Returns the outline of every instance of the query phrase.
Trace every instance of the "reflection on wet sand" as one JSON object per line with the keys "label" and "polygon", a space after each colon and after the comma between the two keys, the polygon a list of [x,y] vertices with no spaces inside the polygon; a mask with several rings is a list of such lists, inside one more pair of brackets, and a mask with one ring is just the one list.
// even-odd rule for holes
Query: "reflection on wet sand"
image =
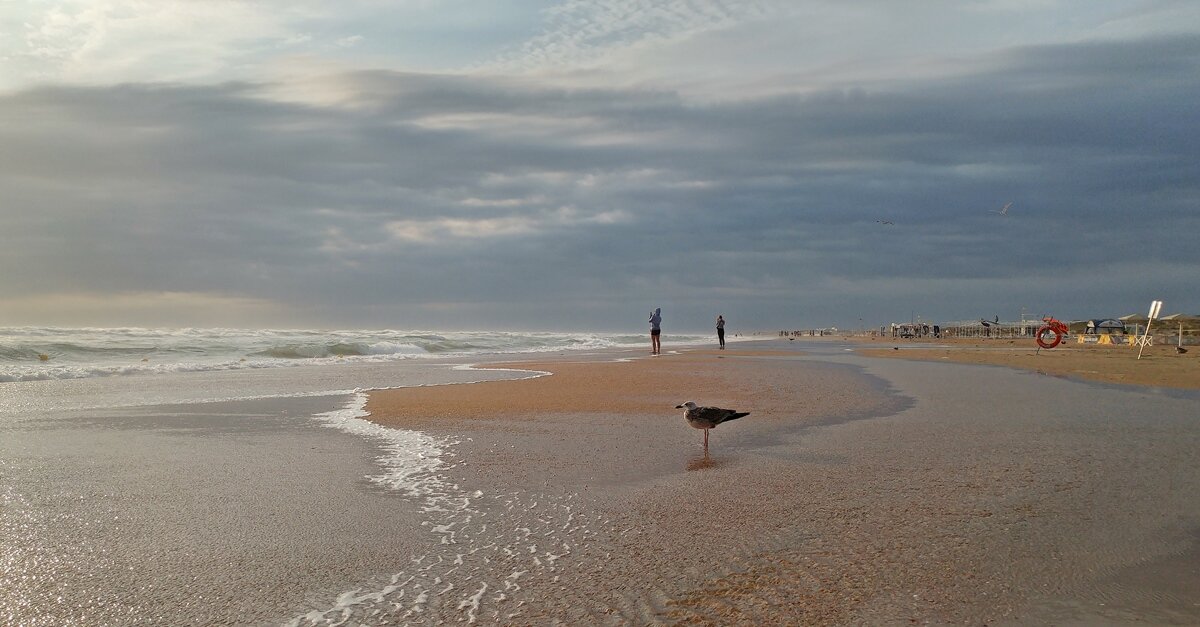
{"label": "reflection on wet sand", "polygon": [[687,471],[693,471],[702,470],[716,467],[722,464],[710,456],[706,448],[702,456],[695,457],[690,460],[687,465]]}

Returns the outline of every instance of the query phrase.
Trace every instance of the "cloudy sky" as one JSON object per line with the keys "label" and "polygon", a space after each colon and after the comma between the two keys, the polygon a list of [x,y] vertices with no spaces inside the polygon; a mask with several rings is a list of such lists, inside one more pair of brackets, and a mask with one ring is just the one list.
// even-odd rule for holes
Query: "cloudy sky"
{"label": "cloudy sky", "polygon": [[874,325],[918,317],[933,321],[1030,316],[1085,318],[1144,312],[1152,299],[1165,300],[1164,313],[1200,311],[1200,3],[1189,0],[875,0],[387,0],[0,0],[0,325],[276,326],[642,331],[650,308],[663,307],[666,330],[707,330],[718,312],[739,330]]}

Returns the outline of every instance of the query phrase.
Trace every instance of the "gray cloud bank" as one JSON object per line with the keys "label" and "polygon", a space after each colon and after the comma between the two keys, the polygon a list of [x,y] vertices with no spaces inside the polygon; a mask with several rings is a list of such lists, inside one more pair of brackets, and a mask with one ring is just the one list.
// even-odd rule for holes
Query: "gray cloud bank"
{"label": "gray cloud bank", "polygon": [[[1052,313],[1061,317],[1122,316],[1163,298],[1167,310],[1200,313],[1200,193],[1200,36],[1015,48],[979,57],[945,77],[879,81],[800,95],[726,95],[701,103],[664,89],[562,89],[532,80],[362,71],[331,76],[320,99],[284,98],[285,85],[258,83],[38,88],[0,95],[0,304],[76,294],[190,294],[253,301],[260,325],[642,329],[646,312],[658,305],[675,328],[705,329],[718,312],[743,329],[883,323],[916,314],[942,320]],[[7,319],[0,305],[0,324],[64,321],[28,305]],[[1007,217],[989,211],[1013,201]]]}

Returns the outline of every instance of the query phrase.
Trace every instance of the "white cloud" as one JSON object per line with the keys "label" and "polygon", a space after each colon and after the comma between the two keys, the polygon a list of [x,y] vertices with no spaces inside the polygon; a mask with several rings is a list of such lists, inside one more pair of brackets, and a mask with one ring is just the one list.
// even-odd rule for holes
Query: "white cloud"
{"label": "white cloud", "polygon": [[696,100],[734,99],[751,94],[808,92],[856,83],[964,72],[963,60],[1019,46],[1200,31],[1200,3],[1168,0],[1134,3],[1117,0],[1065,1],[995,0],[969,3],[806,0],[562,0],[499,0],[480,5],[461,0],[379,2],[375,0],[347,0],[333,4],[312,0],[61,0],[51,3],[20,1],[0,5],[0,89],[21,87],[32,82],[68,83],[273,81],[281,73],[312,76],[332,70],[379,69],[513,75],[570,86],[638,86],[673,89]]}
{"label": "white cloud", "polygon": [[632,47],[636,48],[646,45],[657,46],[701,32],[727,27],[747,19],[754,19],[767,13],[775,0],[751,0],[734,4],[713,0],[613,0],[606,2],[593,2],[589,0],[568,0],[543,11],[544,25],[541,33],[500,55],[479,69],[499,72],[520,71],[551,72],[601,66],[612,56]]}
{"label": "white cloud", "polygon": [[428,244],[446,243],[453,240],[475,240],[509,238],[534,235],[552,230],[557,231],[592,225],[612,225],[625,223],[631,220],[631,214],[619,210],[588,213],[572,207],[562,207],[536,215],[515,215],[499,217],[465,218],[439,218],[424,220],[394,220],[385,225],[386,231],[397,241]]}
{"label": "white cloud", "polygon": [[537,197],[488,199],[472,197],[460,201],[463,206],[470,207],[522,207],[543,204],[547,201],[547,197],[541,196]]}
{"label": "white cloud", "polygon": [[508,237],[530,234],[537,229],[537,221],[531,218],[519,216],[512,217],[469,219],[445,218],[430,220],[399,220],[388,223],[385,228],[396,239],[410,242],[431,243],[442,242],[449,239],[474,239]]}
{"label": "white cloud", "polygon": [[299,35],[289,30],[279,13],[261,5],[230,0],[207,0],[201,3],[188,0],[72,0],[29,12],[23,23],[23,47],[17,47],[15,54],[25,62],[0,75],[0,81],[18,84],[34,77],[53,82],[94,83],[137,81],[175,81],[216,78],[241,61],[248,52],[269,43],[298,42]]}

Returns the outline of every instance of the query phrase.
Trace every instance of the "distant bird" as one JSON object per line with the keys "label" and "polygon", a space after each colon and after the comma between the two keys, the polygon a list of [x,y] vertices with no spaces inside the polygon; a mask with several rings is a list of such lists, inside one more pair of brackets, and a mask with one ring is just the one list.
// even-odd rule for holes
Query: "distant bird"
{"label": "distant bird", "polygon": [[997,213],[1003,216],[1007,216],[1007,213],[1010,207],[1012,206],[1013,202],[1007,202],[1001,209],[997,210],[989,210],[990,212]]}
{"label": "distant bird", "polygon": [[880,223],[884,225],[894,225],[894,221],[882,220],[876,220],[877,223]]}
{"label": "distant bird", "polygon": [[1183,354],[1187,353],[1187,349],[1186,349],[1181,346],[1176,346],[1176,350],[1178,354]]}
{"label": "distant bird", "polygon": [[685,417],[691,427],[704,430],[704,448],[708,448],[708,430],[716,427],[717,425],[749,415],[749,412],[738,412],[734,410],[714,407],[698,407],[694,402],[689,401],[675,407],[678,409],[686,409]]}

